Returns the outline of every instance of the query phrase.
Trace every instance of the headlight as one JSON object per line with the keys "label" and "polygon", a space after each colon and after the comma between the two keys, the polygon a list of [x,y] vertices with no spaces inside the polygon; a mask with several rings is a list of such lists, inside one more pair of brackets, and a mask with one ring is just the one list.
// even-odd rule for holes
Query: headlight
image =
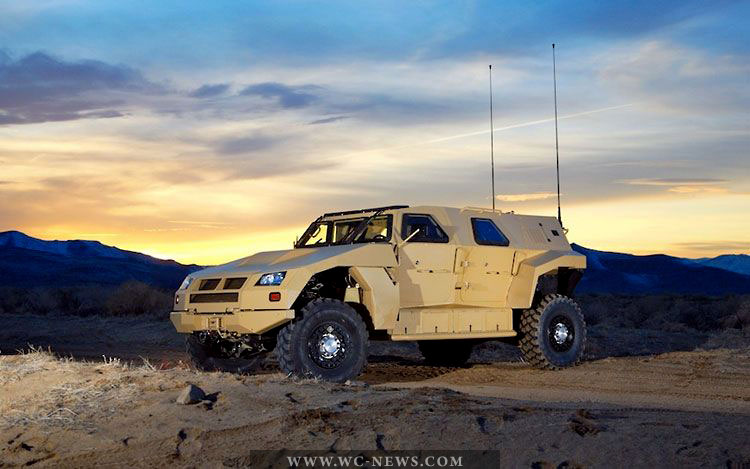
{"label": "headlight", "polygon": [[183,281],[179,288],[179,290],[183,290],[188,288],[194,279],[192,276],[187,276]]}
{"label": "headlight", "polygon": [[286,272],[277,272],[271,273],[263,274],[255,285],[266,286],[276,286],[281,284],[285,277]]}

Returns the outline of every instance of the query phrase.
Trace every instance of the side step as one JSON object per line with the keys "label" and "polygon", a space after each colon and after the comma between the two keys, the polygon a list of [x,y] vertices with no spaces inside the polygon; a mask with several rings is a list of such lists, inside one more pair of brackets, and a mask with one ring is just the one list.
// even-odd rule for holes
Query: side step
{"label": "side step", "polygon": [[442,308],[406,308],[400,310],[394,328],[388,331],[392,340],[425,340],[512,337],[517,334],[512,327],[512,308]]}

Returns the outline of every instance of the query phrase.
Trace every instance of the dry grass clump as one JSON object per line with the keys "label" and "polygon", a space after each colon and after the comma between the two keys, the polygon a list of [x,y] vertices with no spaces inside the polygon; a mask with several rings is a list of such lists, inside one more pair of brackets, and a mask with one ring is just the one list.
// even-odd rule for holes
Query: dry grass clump
{"label": "dry grass clump", "polygon": [[85,316],[99,315],[112,316],[125,316],[146,315],[156,317],[161,317],[172,308],[173,293],[138,281],[128,281],[117,287],[91,285],[87,286],[22,288],[18,287],[0,287],[0,314],[23,314],[46,315],[51,314]]}
{"label": "dry grass clump", "polygon": [[[42,372],[46,370],[51,366],[55,366],[59,369],[65,368],[69,359],[55,357],[49,349],[44,349],[31,346],[28,350],[22,352],[23,360],[19,360],[3,359],[6,357],[0,357],[0,386],[13,382],[19,381],[28,375]],[[19,357],[17,356],[6,356],[9,357]]]}
{"label": "dry grass clump", "polygon": [[[137,366],[107,357],[101,363],[76,362],[69,358],[58,358],[48,350],[32,348],[22,354],[0,356],[0,427],[11,427],[35,424],[54,426],[85,425],[85,420],[79,417],[95,413],[99,415],[111,413],[132,401],[142,391],[139,383],[150,374],[155,375],[154,367]],[[137,375],[141,381],[134,379]]]}

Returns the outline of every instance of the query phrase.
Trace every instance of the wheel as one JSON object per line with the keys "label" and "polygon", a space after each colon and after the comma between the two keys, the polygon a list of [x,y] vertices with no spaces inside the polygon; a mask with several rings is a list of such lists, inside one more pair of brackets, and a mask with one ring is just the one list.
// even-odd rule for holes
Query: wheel
{"label": "wheel", "polygon": [[464,365],[470,357],[473,349],[473,342],[469,340],[463,340],[454,339],[450,340],[435,340],[419,341],[418,344],[419,349],[427,363],[437,365],[460,366]]}
{"label": "wheel", "polygon": [[201,335],[200,333],[191,334],[186,337],[186,350],[192,365],[197,369],[201,371],[219,371],[243,373],[252,373],[261,365],[264,357],[268,353],[260,353],[247,356],[244,354],[235,354],[231,353],[232,343],[225,341],[217,341]]}
{"label": "wheel", "polygon": [[355,378],[364,368],[367,356],[368,334],[365,324],[357,312],[344,302],[326,298],[319,298],[308,303],[300,312],[300,317],[287,324],[278,333],[276,350],[279,366],[285,374],[301,377],[318,378],[335,382],[342,382]]}
{"label": "wheel", "polygon": [[574,365],[580,362],[585,347],[586,337],[586,325],[579,306],[570,298],[557,294],[551,294],[545,296],[536,308],[525,310],[521,316],[520,325],[520,348],[526,361],[539,368],[548,369],[558,369]]}
{"label": "wheel", "polygon": [[197,369],[203,371],[214,371],[216,368],[216,364],[212,356],[212,347],[207,343],[203,342],[197,334],[191,334],[186,337],[186,351],[193,366]]}

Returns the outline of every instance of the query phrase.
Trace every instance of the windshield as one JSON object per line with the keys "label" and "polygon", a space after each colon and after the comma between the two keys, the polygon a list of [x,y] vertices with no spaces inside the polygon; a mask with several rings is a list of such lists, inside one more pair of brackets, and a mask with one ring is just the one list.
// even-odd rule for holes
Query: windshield
{"label": "windshield", "polygon": [[369,217],[362,217],[342,219],[332,221],[328,220],[315,221],[310,225],[296,245],[296,247],[317,247],[351,243],[386,242],[391,239],[392,215],[383,215],[371,218],[366,227],[354,240],[348,239],[352,232],[358,228]]}

